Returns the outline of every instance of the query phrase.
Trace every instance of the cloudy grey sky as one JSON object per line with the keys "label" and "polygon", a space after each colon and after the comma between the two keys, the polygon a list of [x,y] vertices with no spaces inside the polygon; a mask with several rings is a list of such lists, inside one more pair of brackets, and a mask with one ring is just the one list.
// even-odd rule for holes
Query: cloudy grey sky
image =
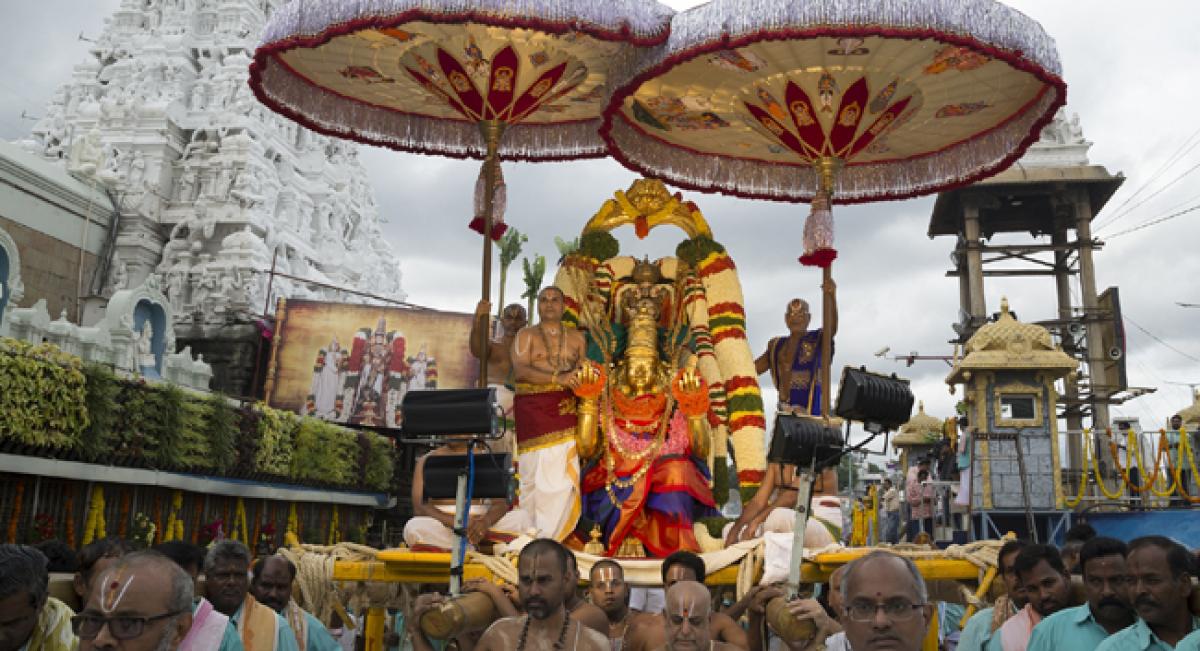
{"label": "cloudy grey sky", "polygon": [[[1133,385],[1158,387],[1158,392],[1116,409],[1114,413],[1140,417],[1144,427],[1159,427],[1168,415],[1190,403],[1188,389],[1167,382],[1200,382],[1200,311],[1178,307],[1175,302],[1200,304],[1200,210],[1123,235],[1122,231],[1200,204],[1200,154],[1198,126],[1200,48],[1193,29],[1200,23],[1200,3],[1159,0],[1137,4],[1112,1],[1014,0],[1008,3],[1037,19],[1056,40],[1069,86],[1069,110],[1079,113],[1086,138],[1094,142],[1090,160],[1128,177],[1125,184],[1094,224],[1114,223],[1097,231],[1106,244],[1096,258],[1100,287],[1120,285],[1128,335],[1130,380]],[[931,240],[925,235],[933,199],[836,208],[837,244],[842,253],[833,270],[839,288],[841,319],[836,366],[851,364],[907,376],[932,415],[948,416],[955,401],[943,382],[947,369],[942,362],[920,362],[913,366],[872,357],[872,352],[888,345],[894,353],[947,354],[957,309],[957,280],[945,277],[953,239]],[[480,240],[466,226],[478,164],[364,148],[362,153],[386,221],[385,230],[403,263],[405,287],[414,303],[469,312],[479,297]],[[5,0],[0,33],[0,139],[22,138],[33,124],[20,114],[39,116],[54,90],[88,54],[78,35],[95,36],[120,0]],[[746,296],[750,340],[756,352],[783,329],[782,308],[793,295],[819,300],[819,273],[796,264],[806,207],[691,193],[739,266]],[[636,176],[611,160],[506,166],[509,222],[531,236],[525,254],[541,253],[555,260],[554,236],[573,236],[614,190],[626,188]],[[1005,294],[1023,319],[1054,319],[1054,283],[1046,279],[987,279],[987,307],[994,312]],[[663,255],[673,251],[679,235],[657,232],[642,243],[628,235],[621,241],[625,253]],[[506,293],[512,299],[522,291],[519,268],[513,270]],[[679,10],[699,3],[692,0],[667,0]],[[767,401],[775,395],[764,386]]]}

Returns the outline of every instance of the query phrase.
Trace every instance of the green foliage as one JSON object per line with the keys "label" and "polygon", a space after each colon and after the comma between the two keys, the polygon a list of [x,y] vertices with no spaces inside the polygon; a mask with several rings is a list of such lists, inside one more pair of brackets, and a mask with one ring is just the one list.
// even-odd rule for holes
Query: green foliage
{"label": "green foliage", "polygon": [[207,435],[207,426],[212,412],[207,402],[198,400],[187,400],[182,403],[180,423],[179,450],[172,466],[183,470],[196,469],[211,470],[214,464],[210,452],[210,447]]}
{"label": "green foliage", "polygon": [[121,386],[114,374],[102,365],[92,363],[84,365],[83,370],[86,380],[86,397],[85,404],[89,417],[89,425],[81,432],[77,447],[84,461],[94,461],[111,454],[117,439],[117,427],[120,417],[120,406],[118,402],[121,391]]}
{"label": "green foliage", "polygon": [[579,241],[578,253],[593,260],[602,261],[616,256],[619,252],[619,244],[616,238],[608,232],[598,231],[582,235]]}
{"label": "green foliage", "polygon": [[32,345],[18,340],[4,339],[0,341],[0,415],[0,440],[11,439],[24,445],[55,449],[70,449],[75,447],[80,435],[89,425],[86,403],[85,377],[78,358],[61,352],[57,347],[49,344]]}
{"label": "green foliage", "polygon": [[223,395],[215,393],[205,398],[208,408],[208,418],[204,425],[205,434],[208,444],[208,453],[214,470],[220,473],[225,473],[234,467],[237,453],[236,440],[239,433],[237,418],[238,414]]}
{"label": "green foliage", "polygon": [[325,484],[342,485],[354,483],[354,462],[357,457],[357,437],[350,431],[317,418],[306,417],[299,420],[295,435],[295,442],[290,461],[290,478],[302,481],[312,481]]}
{"label": "green foliage", "polygon": [[368,488],[380,491],[386,491],[391,487],[394,471],[394,462],[395,448],[390,439],[377,435],[371,435],[370,446],[370,452],[362,469],[364,486]]}
{"label": "green foliage", "polygon": [[527,299],[528,304],[527,309],[528,313],[532,315],[534,312],[534,302],[536,297],[542,286],[546,268],[546,261],[545,257],[541,255],[537,255],[531,265],[529,258],[522,259],[523,264],[524,280],[526,289],[521,296]]}
{"label": "green foliage", "polygon": [[287,476],[291,468],[291,460],[295,437],[300,423],[299,417],[291,413],[273,409],[261,402],[257,407],[261,415],[258,425],[259,446],[256,454],[255,467],[260,472],[278,476]]}
{"label": "green foliage", "polygon": [[560,260],[579,251],[581,245],[579,236],[568,241],[556,236],[554,242],[560,256]]}
{"label": "green foliage", "polygon": [[679,243],[676,250],[676,256],[694,268],[703,260],[713,253],[725,253],[725,248],[713,239],[703,236],[699,236]]}
{"label": "green foliage", "polygon": [[184,461],[188,451],[185,442],[184,426],[185,394],[176,385],[164,384],[146,390],[147,399],[144,403],[149,411],[143,415],[143,421],[146,425],[146,460],[156,468],[167,469],[186,467]]}
{"label": "green foliage", "polygon": [[520,232],[515,228],[510,227],[505,233],[497,242],[497,247],[499,251],[499,259],[501,268],[507,268],[520,254],[523,245],[528,242],[528,237]]}

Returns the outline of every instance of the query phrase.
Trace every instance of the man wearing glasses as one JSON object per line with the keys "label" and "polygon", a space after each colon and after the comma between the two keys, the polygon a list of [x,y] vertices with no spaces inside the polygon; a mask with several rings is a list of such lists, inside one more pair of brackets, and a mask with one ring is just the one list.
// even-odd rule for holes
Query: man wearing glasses
{"label": "man wearing glasses", "polygon": [[120,649],[124,651],[177,651],[192,625],[193,584],[190,577],[172,561],[157,552],[145,551],[123,556],[90,583],[85,608],[71,620],[72,628],[79,639],[81,651]]}
{"label": "man wearing glasses", "polygon": [[46,557],[37,549],[22,545],[1,544],[0,549],[0,651],[73,651],[79,643],[70,628],[71,609],[60,601],[47,595],[48,577]]}
{"label": "man wearing glasses", "polygon": [[912,560],[884,551],[874,551],[850,563],[844,573],[841,587],[842,599],[845,606],[843,621],[846,637],[853,651],[920,651],[932,614],[924,581]]}

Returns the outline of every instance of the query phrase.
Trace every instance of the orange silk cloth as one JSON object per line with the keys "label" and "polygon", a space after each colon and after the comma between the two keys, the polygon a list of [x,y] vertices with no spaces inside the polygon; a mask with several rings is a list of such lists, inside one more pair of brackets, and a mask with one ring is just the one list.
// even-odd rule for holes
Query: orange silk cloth
{"label": "orange silk cloth", "polygon": [[513,405],[518,450],[523,453],[556,444],[574,436],[577,422],[576,399],[570,390],[554,385],[537,385],[517,384]]}
{"label": "orange silk cloth", "polygon": [[274,651],[278,637],[277,626],[278,616],[274,610],[256,601],[252,595],[248,594],[242,607],[237,627],[245,651]]}

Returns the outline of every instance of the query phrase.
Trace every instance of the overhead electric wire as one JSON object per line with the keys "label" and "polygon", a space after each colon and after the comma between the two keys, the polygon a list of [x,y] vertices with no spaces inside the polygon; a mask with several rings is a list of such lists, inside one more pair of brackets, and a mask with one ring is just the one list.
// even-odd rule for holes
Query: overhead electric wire
{"label": "overhead electric wire", "polygon": [[1148,330],[1129,317],[1128,313],[1123,313],[1123,319],[1133,325],[1139,330],[1163,346],[1195,362],[1200,363],[1200,358],[1194,356],[1173,346]]}
{"label": "overhead electric wire", "polygon": [[1105,220],[1096,226],[1097,231],[1110,226],[1128,213],[1122,211],[1130,202],[1138,196],[1180,159],[1200,144],[1200,139],[1194,143],[1190,142],[1200,134],[1200,126],[1187,137],[1170,157],[1140,186],[1129,196],[1122,201],[1112,212],[1118,213],[1113,217]]}
{"label": "overhead electric wire", "polygon": [[[1195,164],[1184,172],[1150,194],[1137,203],[1123,211],[1103,225],[1097,228],[1097,232],[1102,230],[1111,226],[1137,208],[1143,205],[1148,201],[1164,191],[1196,170],[1200,168],[1200,161]],[[1196,144],[1200,144],[1199,140]]]}
{"label": "overhead electric wire", "polygon": [[1200,204],[1196,204],[1185,209],[1166,215],[1157,218],[1153,218],[1138,225],[1116,233],[1105,237],[1110,240],[1119,236],[1135,232],[1154,225],[1159,224],[1200,209]]}

